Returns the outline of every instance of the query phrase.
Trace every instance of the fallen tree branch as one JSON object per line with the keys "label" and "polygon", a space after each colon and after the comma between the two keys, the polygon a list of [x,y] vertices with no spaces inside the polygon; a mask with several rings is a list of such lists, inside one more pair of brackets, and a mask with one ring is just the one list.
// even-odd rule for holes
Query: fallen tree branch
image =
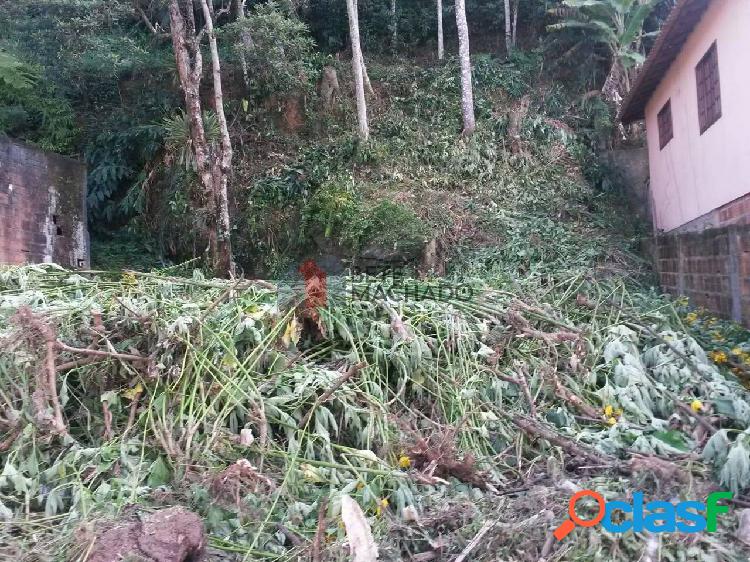
{"label": "fallen tree branch", "polygon": [[477,533],[458,556],[455,558],[454,562],[463,562],[476,547],[485,535],[497,524],[497,520],[487,520]]}
{"label": "fallen tree branch", "polygon": [[588,404],[576,394],[563,385],[554,369],[550,369],[549,372],[551,378],[555,389],[555,394],[561,399],[571,404],[585,416],[596,419],[597,417],[601,420],[601,416],[597,410]]}
{"label": "fallen tree branch", "polygon": [[514,377],[500,373],[496,373],[497,377],[506,382],[519,386],[523,391],[529,406],[530,413],[534,418],[536,415],[536,406],[525,376],[523,373],[516,377]]}
{"label": "fallen tree branch", "polygon": [[320,501],[321,502],[318,510],[317,529],[313,541],[311,551],[311,562],[321,562],[322,546],[324,542],[326,525],[326,516],[328,505],[328,496],[323,496]]}
{"label": "fallen tree branch", "polygon": [[669,393],[670,397],[679,409],[693,418],[712,435],[719,431],[703,417],[701,416],[690,407],[682,402],[679,397],[670,392]]}
{"label": "fallen tree branch", "polygon": [[618,460],[616,459],[589,449],[579,444],[534,420],[522,415],[512,415],[501,411],[501,415],[510,421],[520,429],[527,433],[541,438],[552,444],[560,447],[565,451],[572,456],[582,457],[591,462],[614,468],[622,468]]}
{"label": "fallen tree branch", "polygon": [[147,357],[100,350],[85,348],[78,348],[70,346],[57,339],[54,343],[55,348],[70,353],[93,356],[96,357],[103,357],[122,360],[122,361],[141,362],[145,362],[150,359]]}
{"label": "fallen tree branch", "polygon": [[[57,380],[56,358],[57,338],[54,329],[43,320],[35,315],[29,307],[24,306],[19,309],[14,318],[18,324],[26,326],[43,338],[45,345],[44,372],[37,374],[37,388],[34,394],[37,420],[49,422],[56,433],[63,435],[68,435],[68,428],[62,413],[62,407],[60,402],[56,384]],[[52,407],[53,415],[51,420],[45,410],[45,402]]]}
{"label": "fallen tree branch", "polygon": [[320,396],[302,419],[298,427],[302,429],[306,428],[316,408],[330,399],[335,392],[346,382],[362,370],[367,365],[363,361],[350,367],[348,371],[336,380],[333,385]]}
{"label": "fallen tree branch", "polygon": [[506,319],[509,324],[518,331],[525,335],[541,340],[551,345],[568,341],[576,341],[581,337],[580,333],[567,330],[563,330],[556,332],[544,332],[533,328],[527,319],[522,316],[519,312],[511,309],[506,314]]}

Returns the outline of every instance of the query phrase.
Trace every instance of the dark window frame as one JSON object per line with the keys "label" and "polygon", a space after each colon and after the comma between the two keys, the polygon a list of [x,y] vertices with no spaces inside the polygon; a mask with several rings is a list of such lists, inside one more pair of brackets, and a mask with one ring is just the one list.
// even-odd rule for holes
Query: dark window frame
{"label": "dark window frame", "polygon": [[671,98],[666,102],[657,115],[657,124],[659,139],[660,150],[664,149],[674,136],[673,131],[673,123],[671,109]]}
{"label": "dark window frame", "polygon": [[698,63],[695,68],[699,124],[700,134],[705,132],[722,117],[721,96],[717,43],[715,40]]}

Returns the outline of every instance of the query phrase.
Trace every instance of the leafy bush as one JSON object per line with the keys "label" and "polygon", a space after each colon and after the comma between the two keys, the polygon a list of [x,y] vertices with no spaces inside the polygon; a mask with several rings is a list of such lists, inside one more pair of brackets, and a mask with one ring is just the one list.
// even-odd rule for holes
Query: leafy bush
{"label": "leafy bush", "polygon": [[41,68],[24,63],[10,53],[0,51],[0,133],[9,134],[36,144],[45,149],[68,154],[73,150],[74,142],[78,132],[71,106],[65,99],[57,95],[53,86],[42,77]]}
{"label": "leafy bush", "polygon": [[311,89],[315,63],[313,52],[314,43],[306,25],[289,11],[281,8],[277,2],[272,1],[265,4],[256,5],[246,18],[223,27],[222,31],[230,39],[238,56],[246,66],[250,81],[251,92],[255,97],[264,98],[274,94],[283,94]]}
{"label": "leafy bush", "polygon": [[90,215],[94,226],[105,229],[119,226],[135,215],[139,209],[136,205],[137,199],[126,197],[134,187],[141,184],[148,173],[146,166],[162,147],[163,130],[160,126],[148,125],[129,126],[125,123],[120,123],[121,129],[104,132],[95,137],[86,148],[85,156],[89,169],[87,177],[88,183],[88,192],[87,201]]}
{"label": "leafy bush", "polygon": [[343,230],[342,239],[356,249],[360,249],[366,246],[411,255],[417,253],[426,242],[427,228],[421,219],[409,208],[399,203],[387,200],[383,200],[363,209],[358,216],[347,222]]}
{"label": "leafy bush", "polygon": [[537,51],[527,52],[518,50],[513,52],[506,62],[499,61],[490,55],[474,55],[473,60],[473,76],[478,90],[496,89],[500,88],[512,98],[519,98],[530,91],[532,82],[541,65],[541,58]]}
{"label": "leafy bush", "polygon": [[352,184],[342,183],[332,183],[317,191],[305,208],[303,213],[305,229],[312,233],[321,232],[325,237],[329,238],[335,235],[341,236],[345,229],[350,228],[351,223],[355,220],[359,207]]}

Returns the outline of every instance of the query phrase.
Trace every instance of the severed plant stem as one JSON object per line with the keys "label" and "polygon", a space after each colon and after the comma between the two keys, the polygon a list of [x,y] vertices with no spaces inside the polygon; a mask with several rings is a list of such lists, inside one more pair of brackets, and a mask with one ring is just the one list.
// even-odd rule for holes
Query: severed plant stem
{"label": "severed plant stem", "polygon": [[363,362],[361,362],[351,366],[347,372],[334,382],[334,384],[319,397],[307,413],[302,419],[299,425],[300,428],[306,428],[316,408],[330,399],[335,392],[346,382],[362,370],[367,365]]}
{"label": "severed plant stem", "polygon": [[328,496],[321,497],[318,513],[317,527],[311,550],[311,562],[321,562],[322,547],[324,540],[326,524],[326,516],[328,505]]}

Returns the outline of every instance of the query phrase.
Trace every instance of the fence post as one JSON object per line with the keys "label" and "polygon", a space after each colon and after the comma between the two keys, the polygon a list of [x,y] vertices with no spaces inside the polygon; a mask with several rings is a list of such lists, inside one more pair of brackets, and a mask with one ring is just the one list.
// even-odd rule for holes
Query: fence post
{"label": "fence post", "polygon": [[727,230],[728,242],[728,264],[729,285],[731,300],[731,312],[732,320],[742,324],[742,304],[740,266],[740,246],[739,233],[736,225],[730,225]]}
{"label": "fence post", "polygon": [[675,237],[677,249],[677,297],[686,296],[685,279],[685,260],[683,239],[683,235],[674,235]]}

